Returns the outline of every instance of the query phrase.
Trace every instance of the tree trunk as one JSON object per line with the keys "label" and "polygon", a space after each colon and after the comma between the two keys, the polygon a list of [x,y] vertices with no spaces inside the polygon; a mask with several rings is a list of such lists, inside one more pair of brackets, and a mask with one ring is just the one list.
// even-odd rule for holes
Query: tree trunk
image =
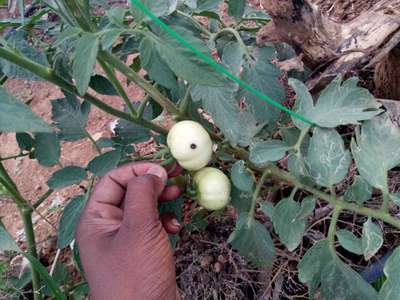
{"label": "tree trunk", "polygon": [[343,23],[333,20],[321,12],[318,5],[314,4],[309,0],[262,0],[263,7],[274,19],[262,29],[258,35],[258,43],[261,44],[267,41],[286,42],[295,48],[296,52],[304,54],[304,63],[314,71],[312,78],[308,80],[307,85],[311,88],[317,88],[321,87],[340,73],[345,73],[350,70],[358,70],[362,68],[374,66],[385,58],[400,41],[400,0],[381,0],[360,15],[349,22]]}

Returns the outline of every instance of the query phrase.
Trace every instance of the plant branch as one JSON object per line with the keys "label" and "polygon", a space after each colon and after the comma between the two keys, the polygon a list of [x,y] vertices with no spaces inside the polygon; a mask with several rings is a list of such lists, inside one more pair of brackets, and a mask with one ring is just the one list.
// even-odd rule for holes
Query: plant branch
{"label": "plant branch", "polygon": [[341,206],[339,205],[338,205],[334,208],[332,217],[330,221],[330,225],[328,230],[328,234],[327,238],[330,243],[331,246],[334,250],[334,242],[335,238],[336,230],[338,219],[342,210]]}
{"label": "plant branch", "polygon": [[175,104],[166,97],[156,89],[148,82],[138,74],[130,68],[123,62],[113,55],[106,51],[99,51],[99,57],[121,72],[123,74],[130,80],[132,81],[145,91],[148,94],[158,103],[164,108],[168,111],[174,115],[179,115],[179,111]]}
{"label": "plant branch", "polygon": [[[21,67],[30,71],[36,75],[60,87],[60,88],[73,94],[79,96],[79,94],[76,89],[73,85],[62,78],[56,75],[52,70],[37,63],[25,57],[19,55],[7,49],[0,48],[0,57]],[[114,108],[101,101],[101,100],[87,93],[82,97],[88,102],[106,112],[119,118],[124,119],[142,126],[159,133],[164,134],[168,132],[166,129],[159,126],[147,120],[134,118],[129,114]]]}
{"label": "plant branch", "polygon": [[130,100],[127,94],[117,78],[114,71],[104,60],[100,59],[98,59],[98,61],[105,72],[108,78],[112,84],[124,101],[132,116],[135,117],[137,116],[137,113]]}
{"label": "plant branch", "polygon": [[89,139],[96,149],[98,153],[99,154],[101,155],[102,154],[102,150],[101,149],[97,143],[88,131],[85,128],[84,132],[85,130],[85,134],[87,137]]}
{"label": "plant branch", "polygon": [[54,191],[55,190],[50,189],[42,195],[32,206],[35,210],[36,209],[51,195]]}
{"label": "plant branch", "polygon": [[293,145],[293,150],[295,150],[296,154],[299,155],[300,155],[301,151],[301,147],[303,143],[305,138],[307,135],[309,131],[309,127],[306,128],[301,130],[298,140],[294,146]]}
{"label": "plant branch", "polygon": [[383,191],[383,201],[381,206],[381,210],[384,212],[388,213],[389,212],[389,208],[390,200],[391,200],[390,193],[386,190],[387,191]]}
{"label": "plant branch", "polygon": [[4,161],[18,158],[23,157],[30,155],[30,152],[22,154],[20,154],[12,156],[0,158],[0,162]]}
{"label": "plant branch", "polygon": [[257,201],[262,188],[267,178],[271,173],[269,169],[265,169],[257,185],[252,197],[252,201],[250,209],[248,218],[247,223],[250,224],[254,218],[256,207]]}

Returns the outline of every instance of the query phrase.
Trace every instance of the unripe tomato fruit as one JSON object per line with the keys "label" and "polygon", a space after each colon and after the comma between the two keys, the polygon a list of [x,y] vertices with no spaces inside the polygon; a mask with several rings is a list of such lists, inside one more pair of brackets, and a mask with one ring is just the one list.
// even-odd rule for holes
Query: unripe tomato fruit
{"label": "unripe tomato fruit", "polygon": [[167,139],[167,144],[170,149],[172,155],[184,169],[191,171],[197,171],[204,167],[210,162],[212,155],[212,141],[208,133],[199,123],[192,121],[182,121],[174,125],[169,132]]}
{"label": "unripe tomato fruit", "polygon": [[227,176],[221,171],[215,168],[207,167],[197,172],[194,177],[194,182],[196,187],[198,200],[199,204],[203,207],[209,210],[219,210],[225,207],[229,202],[231,189],[231,185],[229,180]]}

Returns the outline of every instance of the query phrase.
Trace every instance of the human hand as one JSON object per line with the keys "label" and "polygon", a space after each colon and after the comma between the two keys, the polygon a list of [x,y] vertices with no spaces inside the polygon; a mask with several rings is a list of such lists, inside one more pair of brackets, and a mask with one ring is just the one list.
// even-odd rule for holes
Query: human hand
{"label": "human hand", "polygon": [[[168,233],[175,234],[182,228],[174,215],[169,214],[158,217],[157,202],[173,200],[179,196],[181,190],[176,186],[166,186],[168,176],[166,170],[157,164],[149,163],[134,163],[125,165],[108,173],[98,182],[82,215],[77,229],[76,238],[79,248],[82,262],[93,298],[97,300],[105,299],[109,300],[118,299],[125,300],[180,299],[177,289],[173,251],[168,238]],[[170,177],[175,176],[181,171],[176,169]]]}

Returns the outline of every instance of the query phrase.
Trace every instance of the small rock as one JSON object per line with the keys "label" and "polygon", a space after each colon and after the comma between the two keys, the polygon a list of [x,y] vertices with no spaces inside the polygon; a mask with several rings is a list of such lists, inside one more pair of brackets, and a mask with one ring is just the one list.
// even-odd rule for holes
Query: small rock
{"label": "small rock", "polygon": [[202,268],[208,268],[206,267],[210,266],[214,259],[212,256],[206,256],[201,259],[200,264]]}

